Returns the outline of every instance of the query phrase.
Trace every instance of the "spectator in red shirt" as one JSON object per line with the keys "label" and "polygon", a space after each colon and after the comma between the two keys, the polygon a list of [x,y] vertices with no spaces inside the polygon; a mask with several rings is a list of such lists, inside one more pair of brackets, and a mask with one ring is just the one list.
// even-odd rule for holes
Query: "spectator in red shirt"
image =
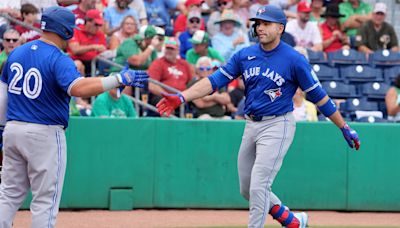
{"label": "spectator in red shirt", "polygon": [[75,22],[77,26],[85,24],[85,17],[88,10],[95,9],[96,5],[96,0],[80,0],[80,2],[77,7],[77,8],[72,11],[75,15],[76,20]]}
{"label": "spectator in red shirt", "polygon": [[92,59],[107,49],[106,38],[105,34],[100,29],[104,23],[101,12],[95,9],[87,11],[84,25],[79,27],[79,29],[75,29],[73,38],[69,41],[68,50],[70,54],[72,59],[76,62],[77,66],[80,66],[80,61],[83,65],[85,70],[85,75],[89,75],[91,68],[90,66]]}
{"label": "spectator in red shirt", "polygon": [[[178,37],[180,33],[186,30],[187,20],[187,14],[179,14],[174,23],[174,31],[173,31],[175,36]],[[193,11],[201,11],[201,6],[204,2],[204,0],[187,0],[185,3],[186,8],[187,6],[188,12]],[[201,18],[201,23],[200,28],[201,30],[205,30],[205,23],[203,18]]]}
{"label": "spectator in red shirt", "polygon": [[[194,70],[190,64],[186,60],[179,58],[179,48],[178,41],[173,37],[169,37],[164,41],[165,45],[165,52],[164,56],[152,62],[148,70],[148,73],[151,78],[174,88],[181,91],[185,90],[188,82],[193,78]],[[153,105],[157,104],[162,97],[161,93],[170,93],[173,91],[168,91],[157,85],[150,82],[149,85],[150,94],[149,99],[149,103]]]}
{"label": "spectator in red shirt", "polygon": [[[32,26],[37,28],[40,29],[40,25],[38,22],[38,16],[39,10],[33,4],[27,3],[22,5],[20,10],[23,21],[25,23]],[[15,28],[21,35],[25,42],[28,42],[40,38],[41,34],[37,31],[28,28],[20,25],[16,25]]]}
{"label": "spectator in red shirt", "polygon": [[339,50],[344,48],[349,50],[349,38],[345,33],[341,31],[339,20],[340,17],[344,17],[345,16],[339,13],[339,8],[337,4],[331,3],[333,4],[328,5],[324,14],[320,15],[326,18],[326,21],[320,25],[320,30],[321,28],[323,42],[322,44],[324,52],[331,52]]}

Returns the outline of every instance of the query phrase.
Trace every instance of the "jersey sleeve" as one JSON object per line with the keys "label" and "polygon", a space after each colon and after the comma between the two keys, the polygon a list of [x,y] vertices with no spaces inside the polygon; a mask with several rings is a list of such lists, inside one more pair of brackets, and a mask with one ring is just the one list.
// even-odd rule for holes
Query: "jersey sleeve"
{"label": "jersey sleeve", "polygon": [[242,74],[240,67],[240,55],[241,51],[239,51],[232,56],[227,63],[227,64],[221,67],[216,71],[208,77],[212,85],[213,89],[214,90],[218,88],[220,88],[226,85],[231,81],[238,77]]}
{"label": "jersey sleeve", "polygon": [[313,70],[312,70],[310,65],[304,57],[305,56],[299,56],[294,63],[295,65],[294,70],[296,79],[300,87],[303,91],[307,93],[314,89],[318,86],[320,86],[320,84],[317,76]]}
{"label": "jersey sleeve", "polygon": [[55,61],[55,65],[54,70],[55,68],[55,74],[58,85],[66,92],[70,95],[70,91],[72,87],[78,80],[83,79],[80,74],[71,58],[65,55],[63,55]]}

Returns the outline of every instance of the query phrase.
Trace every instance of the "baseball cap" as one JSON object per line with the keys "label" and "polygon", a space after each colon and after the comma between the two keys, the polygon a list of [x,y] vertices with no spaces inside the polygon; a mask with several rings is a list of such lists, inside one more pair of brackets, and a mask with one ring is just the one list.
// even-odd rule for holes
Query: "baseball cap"
{"label": "baseball cap", "polygon": [[190,42],[194,44],[198,44],[207,43],[209,42],[209,37],[208,33],[202,30],[200,30],[196,31],[193,35],[192,38],[189,39]]}
{"label": "baseball cap", "polygon": [[373,13],[377,13],[380,12],[386,14],[387,12],[387,5],[385,3],[381,2],[377,2],[374,6]]}
{"label": "baseball cap", "polygon": [[192,18],[196,18],[201,19],[201,13],[199,11],[195,10],[196,11],[190,11],[188,14],[187,19],[190,20]]}
{"label": "baseball cap", "polygon": [[154,26],[149,25],[145,25],[141,27],[140,26],[139,33],[140,37],[143,39],[147,38],[151,38],[157,35],[157,32]]}
{"label": "baseball cap", "polygon": [[91,19],[93,19],[94,20],[96,24],[102,25],[104,22],[103,18],[100,11],[96,9],[91,9],[86,12],[86,18]]}
{"label": "baseball cap", "polygon": [[297,12],[310,13],[312,10],[310,5],[311,4],[306,1],[302,1],[298,3],[297,8]]}
{"label": "baseball cap", "polygon": [[72,38],[74,33],[74,28],[76,28],[75,21],[75,15],[69,10],[63,7],[58,6],[54,6],[46,9],[43,13],[41,19],[41,28],[42,30],[55,33],[61,37],[62,39],[67,40]]}
{"label": "baseball cap", "polygon": [[187,7],[191,6],[192,5],[200,5],[205,1],[203,0],[186,0],[185,5]]}
{"label": "baseball cap", "polygon": [[164,43],[166,48],[169,48],[178,49],[179,45],[177,39],[174,37],[166,37]]}
{"label": "baseball cap", "polygon": [[213,23],[215,24],[219,24],[225,21],[230,21],[234,22],[236,26],[241,26],[241,22],[239,21],[237,17],[233,11],[234,10],[229,9],[225,9],[222,13],[220,19]]}

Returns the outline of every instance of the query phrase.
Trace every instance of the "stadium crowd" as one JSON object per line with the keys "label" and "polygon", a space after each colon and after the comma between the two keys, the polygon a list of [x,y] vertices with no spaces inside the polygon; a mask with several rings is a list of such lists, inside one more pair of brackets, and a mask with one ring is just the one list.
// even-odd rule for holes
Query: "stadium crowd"
{"label": "stadium crowd", "polygon": [[[159,116],[156,112],[142,106],[135,106],[127,95],[135,96],[143,102],[154,106],[161,98],[163,93],[175,92],[168,87],[181,91],[193,85],[197,80],[206,77],[223,64],[237,51],[257,42],[257,38],[253,36],[253,28],[248,19],[254,15],[261,6],[271,4],[281,7],[289,20],[282,39],[306,56],[329,95],[334,98],[346,118],[350,120],[365,120],[369,122],[388,121],[400,121],[400,67],[399,46],[397,36],[393,27],[386,19],[389,10],[386,4],[381,2],[370,4],[361,0],[332,1],[316,0],[303,1],[295,0],[1,0],[0,5],[0,37],[2,37],[0,57],[1,66],[12,50],[22,44],[39,38],[41,34],[40,27],[40,15],[43,10],[54,5],[59,5],[69,8],[76,16],[76,29],[66,51],[73,60],[82,75],[106,77],[124,67],[147,70],[151,80],[145,89],[136,92],[131,88],[125,88],[122,94],[113,90],[98,96],[94,101],[77,98],[72,98],[70,106],[72,115],[110,117],[130,117]],[[185,106],[185,114],[186,118],[219,119],[243,119],[243,102],[245,91],[242,80],[239,79],[231,82],[227,88],[223,88],[206,97],[196,100]],[[296,119],[300,121],[317,121],[326,119],[318,117],[318,110],[306,100],[303,92],[299,90],[293,99]],[[370,68],[380,70],[367,80],[364,78],[353,80],[344,73],[351,67],[359,73],[367,75]],[[396,56],[381,64],[373,62],[375,56]],[[98,59],[107,59],[117,64],[111,65],[104,61],[94,61]],[[325,72],[336,69],[337,75]],[[348,85],[351,91],[341,91]],[[96,64],[95,72],[92,68],[92,61]],[[372,92],[368,93],[368,86],[372,87]],[[324,78],[324,73],[332,77]]]}

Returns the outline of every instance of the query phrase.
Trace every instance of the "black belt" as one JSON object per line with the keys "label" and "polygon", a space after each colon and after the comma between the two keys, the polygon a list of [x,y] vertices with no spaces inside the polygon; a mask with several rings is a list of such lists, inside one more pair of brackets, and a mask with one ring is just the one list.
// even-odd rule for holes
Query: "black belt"
{"label": "black belt", "polygon": [[256,116],[251,114],[249,115],[246,114],[245,117],[247,119],[249,119],[256,122],[260,121],[269,120],[279,116],[281,115],[277,115],[263,116]]}

